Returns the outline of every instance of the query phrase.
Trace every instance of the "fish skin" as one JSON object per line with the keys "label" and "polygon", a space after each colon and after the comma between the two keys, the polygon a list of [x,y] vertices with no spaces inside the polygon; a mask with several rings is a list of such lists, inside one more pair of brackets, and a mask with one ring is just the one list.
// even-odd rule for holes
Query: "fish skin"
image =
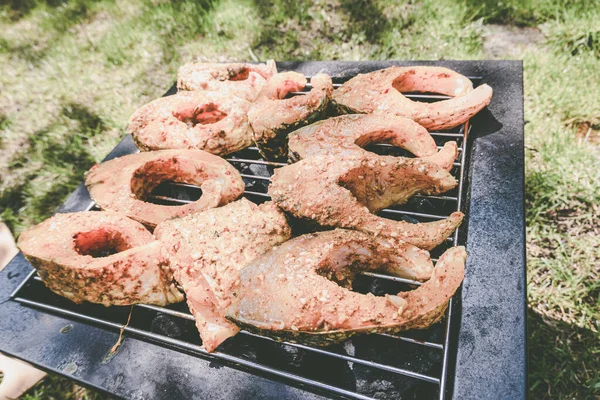
{"label": "fish skin", "polygon": [[[293,239],[269,251],[241,270],[238,295],[227,311],[227,317],[244,328],[276,339],[315,345],[327,345],[343,341],[355,334],[380,332],[393,333],[409,329],[423,329],[440,320],[450,299],[463,280],[466,253],[463,247],[456,247],[444,252],[432,273],[431,262],[427,252],[393,239],[389,240],[355,231],[337,230],[304,235]],[[360,271],[382,271],[395,275],[403,276],[411,259],[414,267],[420,264],[427,268],[430,278],[416,290],[383,297],[376,297],[370,294],[365,295],[350,291],[353,278]]]}
{"label": "fish skin", "polygon": [[268,80],[248,113],[248,118],[254,132],[253,138],[261,154],[265,159],[275,161],[286,161],[288,153],[287,142],[287,134],[292,131],[322,118],[325,113],[329,103],[333,89],[331,78],[326,74],[320,73],[311,78],[312,89],[306,94],[285,99],[290,92],[303,90],[307,83],[306,77],[296,72],[284,72],[275,75]]}
{"label": "fish skin", "polygon": [[233,288],[239,281],[239,270],[257,257],[291,237],[291,231],[283,212],[271,201],[258,206],[244,198],[222,207],[166,221],[158,225],[154,234],[163,244],[163,255],[168,261],[175,278],[183,287],[190,310],[194,316],[205,349],[211,353],[221,343],[238,332],[239,328],[224,317],[224,312],[235,295]]}
{"label": "fish skin", "polygon": [[419,193],[438,194],[454,188],[457,184],[455,178],[438,165],[420,159],[371,155],[367,153],[361,154],[356,153],[341,159],[334,155],[320,155],[307,158],[296,163],[276,169],[267,192],[278,206],[297,217],[312,219],[322,226],[348,228],[386,237],[396,237],[421,248],[431,250],[443,242],[461,223],[464,214],[457,211],[444,220],[416,224],[388,219],[372,214],[392,205],[405,203],[412,195]]}
{"label": "fish skin", "polygon": [[336,154],[340,157],[357,152],[368,152],[362,148],[370,143],[387,143],[407,150],[416,156],[437,164],[447,170],[451,169],[458,153],[456,143],[451,141],[445,143],[443,148],[438,152],[435,141],[426,129],[411,119],[401,117],[369,114],[349,114],[326,119],[301,128],[288,135],[289,153],[290,160],[294,162],[317,154]]}
{"label": "fish skin", "polygon": [[[486,84],[473,89],[472,82],[464,76],[447,68],[426,66],[417,66],[413,67],[392,67],[365,74],[359,74],[351,79],[335,90],[332,96],[332,104],[340,113],[367,113],[398,116],[412,119],[429,130],[448,129],[464,123],[490,103],[493,92],[492,88]],[[451,99],[430,103],[414,101],[404,96],[401,92],[428,92],[444,94],[452,97]]]}
{"label": "fish skin", "polygon": [[234,63],[213,63],[197,62],[187,63],[178,69],[177,87],[179,90],[192,91],[198,90],[219,92],[221,94],[233,95],[251,102],[255,100],[268,79],[278,72],[274,60],[269,60],[264,64]]}
{"label": "fish skin", "polygon": [[[200,150],[185,150],[165,150],[132,154],[110,160],[93,167],[85,174],[85,184],[92,198],[98,206],[105,210],[120,212],[152,229],[161,221],[224,205],[239,198],[243,193],[245,186],[239,172],[224,159]],[[202,190],[202,196],[198,201],[180,206],[168,206],[150,203],[143,200],[160,183],[168,180],[199,185]]]}
{"label": "fish skin", "polygon": [[[135,111],[130,120],[127,130],[131,135],[138,148],[144,151],[175,149],[192,149],[203,150],[213,154],[223,156],[245,148],[252,144],[252,130],[246,117],[252,103],[232,95],[224,95],[215,92],[195,91],[187,92],[183,91],[171,96],[164,97],[154,100]],[[202,117],[209,121],[203,123]]]}
{"label": "fish skin", "polygon": [[[106,211],[90,211],[86,212],[57,214],[41,223],[28,229],[19,236],[18,245],[25,256],[37,270],[45,285],[54,292],[76,303],[88,302],[101,304],[105,306],[116,305],[128,305],[140,303],[164,306],[168,304],[183,301],[183,295],[177,290],[171,273],[161,253],[161,245],[143,225],[120,214]],[[119,252],[103,257],[94,257],[89,254],[81,254],[81,249],[99,248],[108,242]]]}

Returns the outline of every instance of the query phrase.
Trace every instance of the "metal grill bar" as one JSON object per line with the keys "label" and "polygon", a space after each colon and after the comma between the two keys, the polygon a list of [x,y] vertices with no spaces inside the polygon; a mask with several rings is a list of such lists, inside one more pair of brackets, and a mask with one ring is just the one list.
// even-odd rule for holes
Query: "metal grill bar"
{"label": "metal grill bar", "polygon": [[261,160],[242,159],[240,158],[227,158],[226,160],[233,163],[243,163],[254,164],[271,166],[276,167],[281,167],[287,165],[286,163],[273,162]]}
{"label": "metal grill bar", "polygon": [[36,271],[34,268],[26,277],[15,289],[11,294],[10,297],[14,299],[19,291],[28,283],[29,283],[29,280],[36,275]]}
{"label": "metal grill bar", "polygon": [[[446,216],[431,214],[421,213],[401,210],[387,209],[383,209],[379,212],[393,214],[414,216],[419,217],[435,219],[444,219],[450,216]],[[158,200],[165,201],[177,204],[188,204],[196,202],[192,200],[178,199],[160,195],[151,195],[147,197],[150,200]],[[268,194],[259,192],[245,191],[246,194],[250,194],[262,196],[267,198],[271,198]]]}
{"label": "metal grill bar", "polygon": [[[407,97],[412,99],[427,100],[446,100],[451,98],[450,96],[431,94],[403,94]],[[290,95],[294,96],[298,95],[302,95],[306,93],[307,92],[290,92]],[[307,90],[312,89],[312,86],[308,83],[305,89]],[[335,89],[336,88],[341,86],[341,84],[336,84],[334,83],[333,85]]]}
{"label": "metal grill bar", "polygon": [[[446,201],[456,201],[459,199],[453,196],[435,195],[420,195],[418,194],[411,197],[415,198],[430,199]],[[270,177],[266,177],[258,175],[244,174],[240,174],[242,178],[261,180],[267,181],[271,181]],[[172,186],[199,189],[200,186],[177,182],[173,182],[169,184]],[[246,191],[246,193],[250,193],[254,194],[256,192],[250,192]]]}
{"label": "metal grill bar", "polygon": [[[445,400],[445,395],[447,380],[448,362],[449,346],[451,330],[451,326],[453,302],[453,298],[451,298],[446,312],[446,322],[444,344],[444,354],[442,364],[442,371],[440,383],[440,400]],[[457,210],[460,211],[462,206],[462,198],[464,178],[464,173],[465,171],[464,167],[466,160],[466,152],[461,153],[461,164],[459,176],[459,186],[458,193]],[[468,120],[464,127],[464,131],[463,146],[466,146],[471,127]],[[457,247],[459,236],[459,228],[457,228],[454,235],[453,244]]]}
{"label": "metal grill bar", "polygon": [[423,283],[418,281],[387,275],[385,274],[376,273],[372,272],[364,271],[363,270],[362,275],[389,280],[392,281],[403,283],[420,286]]}
{"label": "metal grill bar", "polygon": [[[189,313],[182,312],[168,308],[152,305],[142,304],[138,304],[135,306],[148,309],[184,319],[192,321],[195,321],[193,316]],[[405,336],[396,335],[381,333],[377,333],[376,335],[404,341],[415,344],[443,350],[443,345],[439,343],[424,341],[422,341]],[[403,280],[400,282],[421,285],[421,282],[407,280]],[[258,335],[242,330],[241,334],[248,334],[256,337],[265,338],[262,336]],[[281,342],[291,346],[295,346],[295,344],[287,342]],[[37,275],[34,279],[41,280]],[[386,275],[380,275],[383,277],[388,278]],[[388,277],[392,279],[397,277]],[[402,279],[401,277],[396,279]]]}
{"label": "metal grill bar", "polygon": [[[480,76],[466,76],[469,80],[474,81],[480,80],[483,78]],[[311,87],[312,89],[312,83],[308,82],[305,87],[304,92],[297,92],[303,94],[304,93],[310,89]],[[342,87],[343,83],[338,81],[339,82],[334,81],[332,84],[334,88]],[[419,97],[424,96],[421,94],[415,94],[412,96]],[[310,76],[306,76],[307,80],[311,81],[312,77]],[[441,96],[445,98],[449,98],[448,96],[440,95],[437,96]],[[413,94],[409,94],[407,95],[411,95]]]}
{"label": "metal grill bar", "polygon": [[395,338],[415,344],[417,344],[437,349],[443,349],[443,345],[438,343],[426,341],[421,341],[416,339],[405,337],[399,337],[394,335],[383,333],[378,333],[377,336],[381,336],[391,338]]}
{"label": "metal grill bar", "polygon": [[[406,97],[418,100],[424,100],[428,99],[435,100],[447,100],[453,97],[445,95],[439,94],[415,93],[403,93]],[[312,85],[309,81],[306,85],[303,91],[299,92],[291,92],[292,95],[301,95],[312,89]],[[334,90],[340,87],[344,84],[335,82],[333,84]],[[481,77],[471,77],[470,80],[477,79],[481,79]],[[307,77],[307,79],[311,80],[311,77]]]}
{"label": "metal grill bar", "polygon": [[449,216],[438,215],[432,214],[422,213],[402,210],[386,209],[382,209],[380,212],[388,213],[392,214],[407,215],[419,217],[435,219],[439,219],[439,220],[448,218]]}
{"label": "metal grill bar", "polygon": [[[456,201],[459,199],[453,196],[433,195],[420,195],[419,194],[411,196],[414,198],[432,199],[436,200],[451,201]],[[258,175],[245,174],[241,173],[241,178],[253,179],[258,180],[271,181],[272,178]],[[172,186],[189,188],[198,189],[200,186],[177,182],[173,182],[169,184]],[[250,193],[247,190],[246,193]]]}

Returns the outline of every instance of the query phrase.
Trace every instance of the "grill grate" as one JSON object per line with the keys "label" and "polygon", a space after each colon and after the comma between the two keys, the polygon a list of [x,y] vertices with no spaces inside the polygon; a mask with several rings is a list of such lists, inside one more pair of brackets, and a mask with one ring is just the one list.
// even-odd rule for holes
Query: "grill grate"
{"label": "grill grate", "polygon": [[[442,321],[423,331],[410,331],[395,335],[379,334],[352,338],[343,344],[320,348],[284,342],[278,343],[269,338],[244,331],[226,342],[210,355],[202,347],[191,315],[184,303],[163,307],[148,305],[136,305],[132,307],[106,307],[90,304],[76,305],[48,291],[33,270],[10,296],[14,301],[67,317],[84,321],[145,339],[149,341],[257,373],[278,377],[290,383],[336,396],[357,399],[371,399],[384,393],[386,397],[445,398],[449,363],[450,333],[452,317],[452,300]],[[459,154],[451,172],[459,182],[458,188],[439,196],[415,196],[405,205],[382,210],[380,215],[393,219],[414,222],[423,222],[445,218],[452,212],[463,209],[463,187],[467,162],[465,148],[470,128],[468,123],[453,130],[431,133],[440,148],[446,140],[457,140],[459,147]],[[239,170],[246,184],[245,197],[258,203],[270,200],[266,192],[272,171],[286,164],[262,160],[256,147],[250,147],[230,156],[226,159]],[[363,272],[354,290],[378,294],[398,292],[416,286],[419,282],[372,272]],[[159,186],[147,200],[156,203],[170,205],[186,204],[196,200],[202,194],[198,186],[170,182]],[[406,152],[386,144],[374,144],[367,149],[380,154],[401,155],[408,156]],[[434,263],[444,250],[459,243],[459,230],[452,237],[431,252]],[[431,102],[447,98],[439,95],[409,94],[414,100]],[[482,78],[470,77],[476,85]],[[131,311],[131,321],[126,327],[126,321]],[[93,202],[86,209],[97,209]],[[297,228],[292,220],[293,231],[299,233]]]}

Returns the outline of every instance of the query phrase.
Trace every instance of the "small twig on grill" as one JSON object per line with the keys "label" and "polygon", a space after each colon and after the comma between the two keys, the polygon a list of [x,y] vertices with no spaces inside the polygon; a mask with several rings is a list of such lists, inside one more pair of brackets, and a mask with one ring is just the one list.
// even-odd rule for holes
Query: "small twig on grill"
{"label": "small twig on grill", "polygon": [[120,328],[119,337],[117,341],[111,348],[107,354],[103,361],[103,364],[107,364],[117,353],[122,343],[123,339],[123,335],[125,328],[129,325],[131,317],[133,310],[134,306],[131,306],[129,314],[126,323]]}

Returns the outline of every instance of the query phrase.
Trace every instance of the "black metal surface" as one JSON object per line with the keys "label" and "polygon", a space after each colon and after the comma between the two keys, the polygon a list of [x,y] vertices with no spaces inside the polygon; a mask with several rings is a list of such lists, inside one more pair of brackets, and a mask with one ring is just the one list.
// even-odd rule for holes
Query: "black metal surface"
{"label": "black metal surface", "polygon": [[[476,118],[466,151],[471,163],[470,174],[463,191],[471,204],[461,235],[466,242],[469,254],[466,277],[460,300],[453,311],[454,340],[448,350],[439,347],[444,327],[439,324],[419,339],[431,341],[433,347],[392,339],[357,338],[351,342],[353,348],[326,349],[342,354],[354,352],[353,356],[398,368],[428,371],[440,367],[439,356],[449,350],[451,363],[446,393],[455,398],[525,398],[525,285],[524,271],[522,71],[519,62],[435,62],[471,76],[480,76],[495,89],[490,108]],[[259,371],[251,365],[235,366],[236,360],[225,357],[216,362],[194,347],[194,329],[171,321],[172,316],[152,310],[136,311],[124,342],[116,356],[107,357],[108,350],[117,340],[116,330],[125,323],[129,309],[113,307],[106,309],[92,306],[88,313],[114,324],[113,330],[42,312],[8,299],[9,294],[22,281],[30,266],[20,255],[0,275],[0,312],[8,317],[0,321],[0,350],[51,370],[66,374],[79,381],[124,397],[190,398],[306,398],[314,395],[288,385],[302,385],[298,380]],[[391,398],[436,397],[436,388],[425,381],[400,375],[386,377],[389,373],[360,364],[324,358],[313,350],[282,349],[245,336],[241,339],[236,338],[226,345],[225,354],[233,353],[253,363],[259,357],[261,365],[287,365],[290,372],[318,380],[328,373],[334,385],[371,396],[384,394]],[[338,79],[389,66],[392,62],[339,63],[316,62],[312,63],[280,63],[280,69],[293,69],[311,75],[323,69]],[[63,309],[77,307],[60,298],[50,299],[41,283],[33,281],[19,292],[21,298],[34,299],[40,295],[45,303],[58,305]],[[64,204],[60,211],[79,211],[89,207],[90,201],[86,189],[80,186]],[[186,338],[189,345],[173,342],[156,346],[148,336],[144,342],[136,329],[157,331],[166,337]],[[108,158],[132,152],[135,148],[127,138]],[[427,208],[426,199],[415,199],[417,211]],[[250,368],[264,376],[259,377],[246,373]],[[386,283],[370,289],[384,290]],[[428,213],[441,210],[433,205]],[[420,350],[411,353],[411,346]],[[223,363],[229,366],[212,368]]]}

